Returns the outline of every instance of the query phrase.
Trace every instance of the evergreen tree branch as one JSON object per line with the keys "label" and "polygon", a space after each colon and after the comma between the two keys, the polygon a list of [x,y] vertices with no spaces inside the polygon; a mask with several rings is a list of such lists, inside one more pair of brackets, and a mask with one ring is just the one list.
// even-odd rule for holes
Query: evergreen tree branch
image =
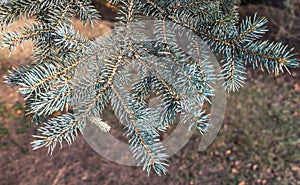
{"label": "evergreen tree branch", "polygon": [[[279,70],[284,66],[285,68],[290,67],[294,67],[298,66],[298,60],[294,58],[279,57],[275,57],[267,52],[261,53],[257,48],[255,52],[253,47],[246,47],[252,43],[247,43],[245,48],[245,45],[241,46],[233,39],[225,40],[217,36],[215,36],[208,32],[209,30],[201,26],[198,28],[185,22],[194,22],[192,21],[183,21],[175,17],[173,14],[166,11],[155,3],[154,1],[150,0],[144,0],[147,4],[160,13],[160,16],[166,17],[170,20],[192,31],[208,41],[214,51],[220,52],[226,55],[228,48],[234,48],[238,50],[242,53],[246,53],[250,56],[246,57],[247,61],[252,62],[249,58],[255,58],[262,63],[271,63],[270,65],[274,65],[273,63],[278,63],[274,66],[278,66],[272,71],[277,75],[279,74]],[[260,21],[265,22],[261,18]],[[260,45],[255,45],[258,47]],[[240,36],[241,38],[244,36]]]}
{"label": "evergreen tree branch", "polygon": [[[114,86],[112,86],[113,98],[114,96],[113,104],[114,110],[119,114],[123,110],[121,114],[125,114],[125,115],[119,115],[121,121],[126,119],[128,123],[127,129],[128,129],[126,134],[127,136],[131,135],[131,139],[129,141],[131,150],[136,158],[139,162],[138,165],[143,165],[143,169],[150,173],[151,167],[159,176],[162,173],[166,174],[166,170],[165,166],[167,166],[166,159],[167,155],[159,152],[165,151],[163,147],[160,143],[158,138],[158,134],[154,127],[149,123],[147,119],[143,118],[145,113],[143,110],[139,110],[140,114],[136,112],[130,108],[122,97],[120,93],[118,92]],[[126,115],[127,118],[128,119],[122,118]]]}

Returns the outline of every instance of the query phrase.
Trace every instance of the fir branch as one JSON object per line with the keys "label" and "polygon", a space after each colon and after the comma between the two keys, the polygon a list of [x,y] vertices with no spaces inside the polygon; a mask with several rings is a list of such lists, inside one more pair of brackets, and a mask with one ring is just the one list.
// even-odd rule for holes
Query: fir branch
{"label": "fir branch", "polygon": [[[167,155],[161,152],[165,150],[160,143],[158,137],[159,136],[155,128],[143,117],[149,117],[144,115],[145,111],[138,109],[139,113],[127,106],[126,102],[119,92],[118,92],[114,86],[112,86],[113,98],[112,102],[113,108],[119,117],[120,121],[125,120],[128,124],[127,129],[128,129],[126,134],[127,136],[131,135],[132,137],[129,141],[131,150],[136,158],[139,162],[138,165],[143,165],[143,169],[150,173],[151,167],[159,175],[167,171],[165,167],[167,165],[166,161]],[[132,106],[134,104],[129,104]]]}
{"label": "fir branch", "polygon": [[189,132],[195,126],[202,135],[208,131],[208,128],[212,125],[208,124],[208,123],[210,115],[208,113],[206,116],[205,111],[201,111],[201,109],[196,111],[192,108],[188,106],[183,106],[183,109],[181,113],[181,122],[184,124],[188,124],[189,126]]}
{"label": "fir branch", "polygon": [[236,42],[250,42],[259,39],[268,31],[265,25],[266,24],[268,20],[264,17],[262,17],[256,18],[257,14],[255,14],[253,18],[253,21],[251,17],[246,17],[246,19],[242,21],[242,22],[239,29],[239,34],[237,38],[233,40],[234,44]]}
{"label": "fir branch", "polygon": [[100,19],[100,16],[97,10],[91,5],[91,1],[85,1],[77,0],[75,1],[74,1],[72,9],[74,9],[77,14],[82,21],[83,21],[84,25],[86,25],[88,21],[93,28],[93,22]]}
{"label": "fir branch", "polygon": [[[226,55],[231,52],[232,48],[233,48],[243,55],[248,62],[253,62],[251,59],[255,58],[257,63],[257,61],[261,62],[261,66],[263,65],[274,72],[276,76],[279,74],[279,71],[283,71],[283,66],[286,70],[289,67],[294,67],[298,66],[298,60],[289,56],[291,58],[287,58],[283,55],[285,51],[280,43],[267,45],[265,42],[248,42],[242,45],[237,43],[234,36],[228,36],[227,40],[222,39],[220,36],[216,36],[208,29],[202,26],[198,28],[194,25],[188,24],[188,22],[194,23],[194,21],[187,20],[183,21],[178,17],[174,16],[173,14],[166,11],[158,5],[152,0],[144,0],[146,3],[165,17],[174,22],[192,31],[202,37],[206,41],[207,41],[213,50],[221,53]],[[254,31],[258,33],[264,32],[264,28],[260,28],[265,21],[266,20],[262,18],[255,21],[250,25],[255,24],[257,25],[253,25],[256,30],[250,31],[245,34],[252,34],[252,39]],[[277,56],[272,55],[268,49],[272,48],[276,49]],[[261,46],[265,47],[262,52],[260,50]],[[243,34],[238,36],[238,37],[244,38]],[[250,24],[250,21],[245,20]],[[247,56],[242,53],[248,54]],[[257,38],[258,36],[253,37]]]}
{"label": "fir branch", "polygon": [[213,84],[216,77],[214,73],[214,69],[209,60],[209,54],[207,50],[202,47],[205,43],[200,41],[200,40],[195,38],[188,47],[189,51],[188,53],[191,57],[192,56],[196,53],[196,56],[194,56],[194,59],[197,64],[197,68],[199,69],[201,76],[201,81],[208,84]]}
{"label": "fir branch", "polygon": [[62,1],[57,4],[53,6],[50,5],[48,9],[44,10],[45,12],[45,13],[37,17],[37,20],[48,24],[52,24],[51,26],[52,30],[56,31],[59,27],[64,27],[69,24],[70,24],[70,19],[68,18],[72,16],[71,8],[72,4],[72,1],[67,1],[69,2],[63,1]]}
{"label": "fir branch", "polygon": [[58,141],[60,145],[61,148],[62,146],[63,140],[65,140],[69,146],[73,143],[76,138],[78,134],[78,131],[82,132],[84,128],[84,124],[77,124],[77,120],[75,116],[69,113],[68,114],[64,114],[55,118],[50,119],[45,125],[44,127],[41,127],[37,130],[42,134],[32,136],[38,140],[31,142],[33,149],[34,150],[35,150],[44,146],[48,148],[48,154],[52,154],[57,144]]}
{"label": "fir branch", "polygon": [[20,1],[12,1],[11,3],[7,4],[6,3],[1,5],[0,8],[0,21],[1,27],[9,26],[10,25],[14,22],[18,20],[23,16],[25,17],[23,18],[29,18],[37,14],[41,8],[40,6],[40,2],[36,0],[24,0]]}
{"label": "fir branch", "polygon": [[245,78],[246,79],[244,75],[246,74],[246,69],[242,60],[235,52],[236,52],[233,48],[231,51],[231,55],[227,56],[225,60],[222,62],[224,63],[222,72],[223,73],[223,77],[225,80],[225,82],[223,84],[225,87],[227,91],[232,91],[234,92],[239,90],[239,88],[243,87],[244,83]]}
{"label": "fir branch", "polygon": [[264,41],[255,41],[257,42],[253,42],[249,43],[242,48],[242,51],[246,54],[242,55],[242,56],[252,63],[254,68],[255,67],[260,66],[263,71],[263,67],[265,67],[269,73],[274,72],[276,76],[278,76],[280,72],[284,72],[284,69],[289,72],[289,68],[295,68],[299,66],[299,60],[296,58],[294,58],[296,54],[292,54],[293,48],[289,50],[287,50],[288,45],[283,45],[283,44],[279,42],[279,43]]}
{"label": "fir branch", "polygon": [[8,47],[10,51],[14,49],[20,42],[21,45],[24,41],[29,40],[33,41],[38,42],[45,39],[50,36],[51,31],[48,26],[44,25],[36,24],[30,24],[30,25],[25,27],[21,27],[21,30],[23,30],[23,33],[17,32],[19,31],[7,32],[3,34],[3,39],[1,42],[1,47],[4,48]]}
{"label": "fir branch", "polygon": [[64,111],[68,112],[68,108],[69,100],[70,99],[72,94],[72,90],[68,84],[62,84],[54,90],[46,92],[43,92],[37,95],[33,96],[32,96],[26,101],[27,107],[26,105],[27,110],[27,114],[34,114],[38,116],[49,115],[53,114],[55,112],[62,111],[66,110]]}
{"label": "fir branch", "polygon": [[[95,110],[95,106],[99,99],[101,95],[103,95],[111,85],[106,85],[100,89],[96,95],[92,100],[92,101],[87,104],[81,104],[77,109],[81,110],[77,114],[73,115],[68,113],[49,120],[48,123],[45,123],[45,126],[38,129],[41,135],[32,136],[39,139],[32,142],[33,148],[35,150],[43,146],[48,147],[48,151],[51,155],[59,141],[61,148],[64,139],[70,146],[75,140],[78,135],[78,131],[82,132],[85,127],[87,119]],[[103,103],[105,102],[100,102]]]}
{"label": "fir branch", "polygon": [[[210,125],[208,123],[210,115],[203,110],[206,102],[210,103],[210,97],[214,95],[214,89],[211,85],[215,83],[216,77],[225,79],[224,86],[227,91],[236,91],[244,84],[247,62],[251,63],[253,68],[260,67],[276,75],[299,65],[299,61],[285,44],[259,40],[267,30],[265,26],[267,20],[263,17],[248,17],[239,24],[237,6],[240,0],[184,0],[165,1],[153,0],[108,0],[118,7],[118,17],[119,23],[113,36],[109,36],[91,41],[81,35],[72,25],[71,17],[78,16],[85,26],[88,22],[92,25],[93,21],[99,19],[98,11],[90,4],[90,0],[45,0],[41,1],[25,0],[15,0],[8,4],[0,4],[0,23],[3,28],[9,26],[20,18],[34,18],[35,22],[25,26],[19,31],[8,32],[3,29],[1,48],[7,47],[11,50],[29,39],[34,43],[34,61],[29,65],[10,70],[5,82],[16,87],[24,95],[27,112],[37,124],[44,123],[38,130],[40,135],[33,136],[38,140],[32,141],[33,149],[37,149],[44,146],[48,148],[48,152],[52,154],[58,142],[62,146],[65,141],[69,146],[74,142],[79,132],[83,132],[87,123],[94,123],[105,132],[110,131],[110,126],[101,120],[102,110],[110,103],[119,121],[126,124],[126,135],[130,136],[129,143],[133,155],[141,166],[149,173],[152,168],[158,175],[166,173],[167,157],[165,150],[159,138],[159,131],[166,131],[167,127],[174,122],[180,113],[183,124],[188,124],[190,129],[195,126],[202,134],[207,131]],[[220,77],[216,75],[208,54],[199,38],[205,41],[214,52],[222,54],[224,58]],[[153,40],[140,41],[148,36],[143,31],[145,24],[138,21],[141,15],[145,15],[156,20],[154,33],[157,37]],[[189,43],[187,52],[180,48],[178,36],[187,35]],[[152,96],[157,96],[161,101],[153,109],[150,104]],[[132,75],[131,67],[136,69]],[[128,82],[134,81],[133,86]],[[167,29],[172,26],[172,30]]]}

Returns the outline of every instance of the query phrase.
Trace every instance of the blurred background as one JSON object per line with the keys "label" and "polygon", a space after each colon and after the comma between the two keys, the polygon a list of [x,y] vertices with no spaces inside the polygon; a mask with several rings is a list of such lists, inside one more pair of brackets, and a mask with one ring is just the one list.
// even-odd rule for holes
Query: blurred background
{"label": "blurred background", "polygon": [[[25,43],[24,49],[18,48],[9,59],[7,50],[0,51],[0,146],[0,185],[29,184],[34,185],[38,184],[49,185],[68,184],[72,185],[79,184],[168,184],[235,184],[239,185],[250,184],[300,184],[300,131],[299,127],[300,119],[300,69],[292,70],[290,76],[287,72],[276,78],[258,70],[248,69],[248,79],[245,87],[237,93],[228,94],[226,115],[221,129],[216,139],[208,149],[202,152],[198,151],[201,135],[196,131],[192,138],[182,150],[169,159],[170,164],[167,176],[159,177],[152,173],[149,177],[141,168],[122,166],[107,160],[96,153],[85,142],[82,136],[79,136],[75,143],[70,147],[66,147],[61,150],[57,149],[51,157],[47,155],[47,149],[32,151],[30,143],[32,134],[36,134],[37,127],[29,124],[25,117],[23,99],[15,90],[3,83],[3,78],[7,73],[8,69],[29,63],[31,59],[32,47],[30,43]],[[266,16],[269,20],[268,26],[269,31],[264,39],[282,42],[296,48],[296,52],[300,53],[300,0],[243,0],[239,10],[241,17],[252,16],[257,12],[258,16]],[[103,18],[96,26],[94,30],[83,27],[79,21],[74,20],[75,26],[90,38],[98,37],[110,31],[113,26],[115,11],[110,5],[98,0],[93,1]],[[118,125],[118,121],[109,110],[104,113],[106,121],[111,124]],[[27,22],[21,21],[12,26],[15,28]]]}

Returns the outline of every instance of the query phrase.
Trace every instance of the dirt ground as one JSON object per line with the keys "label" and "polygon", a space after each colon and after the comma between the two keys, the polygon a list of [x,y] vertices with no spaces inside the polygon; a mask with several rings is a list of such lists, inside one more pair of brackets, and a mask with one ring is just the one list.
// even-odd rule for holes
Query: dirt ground
{"label": "dirt ground", "polygon": [[[6,51],[0,51],[0,146],[0,185],[35,185],[86,184],[90,185],[126,184],[138,185],[143,184],[207,184],[211,185],[228,184],[236,184],[240,185],[249,184],[300,184],[300,131],[299,127],[300,119],[300,69],[293,70],[291,75],[285,74],[277,78],[258,71],[249,71],[247,84],[240,92],[228,95],[226,115],[220,132],[213,144],[203,152],[198,152],[198,145],[201,137],[197,132],[182,150],[169,159],[170,164],[167,175],[159,177],[152,173],[149,177],[141,168],[123,166],[110,161],[102,157],[87,145],[83,137],[79,136],[75,143],[70,147],[66,147],[61,150],[57,149],[50,158],[45,148],[33,152],[29,143],[34,139],[30,136],[36,133],[37,126],[29,125],[24,115],[23,101],[18,93],[3,82],[3,78],[11,67],[23,65],[30,61],[31,48],[30,43],[25,43],[25,49],[19,48],[9,59]],[[240,7],[241,16],[252,15],[256,12],[262,16],[266,16],[270,20],[268,24],[270,32],[265,37],[269,39],[284,42],[295,48],[300,54],[300,15],[291,9],[285,9],[278,5],[274,6],[258,3]],[[75,26],[91,38],[101,35],[109,31],[112,26],[110,13],[106,21],[101,21],[93,31],[82,27],[80,23],[75,22]],[[117,119],[112,114],[108,114],[106,120],[113,124],[119,124]]]}

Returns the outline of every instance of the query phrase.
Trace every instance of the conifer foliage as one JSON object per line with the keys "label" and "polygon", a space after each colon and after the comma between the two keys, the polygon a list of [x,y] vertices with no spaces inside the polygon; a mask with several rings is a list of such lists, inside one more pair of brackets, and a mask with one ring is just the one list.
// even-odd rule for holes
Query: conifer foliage
{"label": "conifer foliage", "polygon": [[[32,136],[36,139],[32,142],[33,150],[45,146],[51,154],[57,145],[72,144],[80,132],[82,133],[87,124],[95,123],[102,131],[107,132],[112,128],[100,118],[103,111],[109,103],[120,121],[126,125],[125,135],[129,137],[129,144],[133,154],[143,168],[149,173],[152,169],[159,175],[166,173],[168,164],[165,149],[160,140],[160,132],[165,130],[175,121],[179,112],[183,118],[183,123],[194,126],[202,133],[207,132],[209,116],[204,110],[198,110],[214,93],[212,85],[216,79],[224,79],[224,88],[228,91],[237,91],[244,85],[247,64],[251,64],[255,68],[260,68],[277,75],[298,66],[299,61],[287,46],[278,42],[262,41],[261,37],[266,33],[266,18],[255,15],[239,22],[238,9],[239,2],[235,0],[111,0],[107,1],[118,9],[118,23],[123,29],[119,30],[117,35],[110,36],[100,39],[90,40],[84,37],[73,27],[71,18],[78,17],[84,24],[93,25],[94,21],[100,19],[98,12],[91,4],[91,0],[12,0],[1,4],[0,11],[0,22],[2,29],[1,47],[13,51],[15,47],[28,40],[34,43],[34,60],[29,65],[10,70],[5,82],[17,88],[20,93],[24,96],[27,114],[33,122],[40,125],[37,135]],[[174,30],[182,28],[188,29],[208,44],[215,53],[223,55],[221,74],[215,74],[209,59],[200,55],[191,57],[177,45],[175,32],[165,31],[169,23],[177,25]],[[156,39],[142,42],[135,38],[141,34],[133,31],[145,26],[138,22],[143,16],[156,21],[155,29]],[[34,18],[34,22],[22,27],[19,31],[5,31],[18,19]],[[159,111],[151,109],[148,105],[148,100],[154,94],[161,97],[163,108]],[[131,77],[130,66],[140,69],[140,79],[131,87],[130,91],[126,90]],[[201,50],[202,41],[195,39],[191,39],[188,49],[195,52]],[[177,76],[171,75],[164,70],[170,68],[176,71]],[[188,94],[192,91],[197,93]]]}

